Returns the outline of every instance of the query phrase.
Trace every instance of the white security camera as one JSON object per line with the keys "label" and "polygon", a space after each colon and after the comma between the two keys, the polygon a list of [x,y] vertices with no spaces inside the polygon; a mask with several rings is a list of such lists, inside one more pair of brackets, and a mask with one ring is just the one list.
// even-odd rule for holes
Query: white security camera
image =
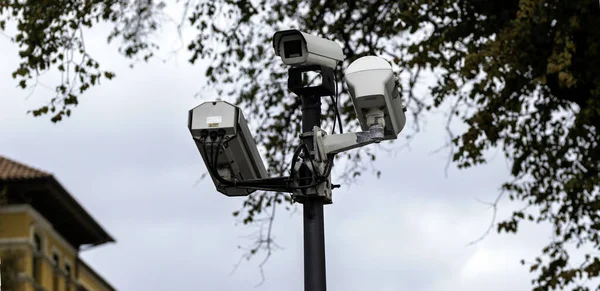
{"label": "white security camera", "polygon": [[284,64],[296,67],[297,66],[319,65],[331,68],[335,68],[338,62],[344,60],[344,56],[340,45],[333,41],[319,37],[296,30],[277,31],[273,37],[273,45],[276,55],[281,57]]}
{"label": "white security camera", "polygon": [[260,179],[268,177],[266,170],[246,121],[239,107],[224,101],[212,101],[203,103],[189,111],[188,126],[215,185],[218,191],[228,196],[244,196],[250,194],[256,190],[247,189],[233,186],[230,181],[240,181]]}
{"label": "white security camera", "polygon": [[345,77],[360,125],[363,131],[379,132],[378,139],[383,140],[395,139],[405,126],[406,120],[404,109],[399,92],[397,80],[390,64],[385,59],[374,56],[366,56],[358,59],[351,63],[346,70]]}

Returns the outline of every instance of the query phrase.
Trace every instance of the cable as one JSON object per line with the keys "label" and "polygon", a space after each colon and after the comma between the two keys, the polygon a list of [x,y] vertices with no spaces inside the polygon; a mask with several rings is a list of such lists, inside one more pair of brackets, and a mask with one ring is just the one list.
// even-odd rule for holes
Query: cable
{"label": "cable", "polygon": [[[233,182],[229,181],[226,180],[221,177],[215,169],[212,159],[212,156],[209,156],[207,152],[207,137],[204,137],[202,144],[203,144],[203,151],[205,158],[207,162],[207,168],[212,176],[220,182],[226,185],[233,184],[235,184]],[[214,143],[214,140],[211,140],[211,144]]]}
{"label": "cable", "polygon": [[[283,192],[293,192],[293,190],[298,190],[312,188],[326,181],[331,171],[333,163],[332,155],[328,155],[328,164],[324,175],[317,174],[317,170],[314,164],[314,160],[309,151],[308,147],[304,143],[297,147],[294,153],[292,164],[292,168],[290,177],[278,177],[254,180],[238,181],[229,181],[222,177],[218,174],[217,164],[219,155],[223,140],[223,134],[219,134],[217,146],[215,150],[214,144],[217,139],[217,134],[211,133],[211,154],[209,155],[207,151],[208,140],[208,134],[201,134],[202,139],[194,138],[203,144],[202,150],[207,162],[207,167],[211,175],[217,180],[225,186],[257,190],[267,190]],[[300,185],[294,186],[290,184],[294,180],[295,170],[295,165],[300,153],[303,149],[307,151],[307,155],[310,157],[313,168],[311,177],[295,178],[296,181],[305,180],[309,179],[315,182],[308,185]]]}
{"label": "cable", "polygon": [[214,144],[214,140],[211,141],[211,148],[212,162],[211,164],[214,169],[218,172],[218,156],[220,151],[220,147],[222,143],[222,139],[220,136],[218,139],[218,144],[216,149],[215,150]]}
{"label": "cable", "polygon": [[[335,132],[336,127],[337,123],[337,103],[332,95],[328,96],[330,97],[332,104],[333,107],[334,105],[334,118],[332,132],[331,134],[334,134]],[[336,86],[337,88],[337,83]]]}
{"label": "cable", "polygon": [[290,177],[292,180],[295,174],[295,166],[301,150],[305,147],[308,149],[306,144],[303,143],[297,147],[292,157],[291,168],[290,173]]}
{"label": "cable", "polygon": [[[341,116],[339,112],[339,97],[338,84],[337,75],[335,71],[334,72],[335,92],[335,103],[334,101],[335,108],[335,112],[340,129],[340,134],[343,134],[343,129],[342,125]],[[335,129],[335,119],[334,121],[334,131]]]}
{"label": "cable", "polygon": [[[316,172],[317,170],[314,164],[314,160],[312,156],[308,152],[308,156],[310,157],[313,170],[312,173],[313,177],[310,179],[315,178],[313,183],[308,185],[302,185],[296,186],[293,188],[302,189],[306,189],[315,187],[322,183],[326,181],[330,174],[333,164],[335,154],[328,154],[327,159],[328,163],[324,175],[317,175]],[[309,150],[306,144],[301,144],[296,150],[294,154],[295,157],[300,149],[304,149],[309,152]],[[292,177],[293,179],[293,175],[289,175]]]}
{"label": "cable", "polygon": [[[219,175],[218,170],[218,160],[221,149],[223,143],[223,139],[225,134],[225,130],[221,129],[217,133],[213,131],[211,134],[211,157],[212,161],[210,165],[212,169],[218,176],[218,180],[225,184],[228,184],[234,186],[240,186],[243,184],[252,184],[256,183],[256,186],[266,182],[264,180],[248,181],[239,182],[237,181],[228,181]],[[215,138],[219,138],[216,150],[213,145]],[[272,187],[272,185],[267,185],[267,187]],[[271,181],[275,183],[275,180]]]}
{"label": "cable", "polygon": [[[264,190],[270,190],[284,192],[291,192],[291,190],[306,188],[299,186],[295,186],[289,187],[289,177],[282,177],[245,181],[229,181],[225,179],[218,173],[218,169],[216,169],[216,164],[222,143],[222,137],[219,138],[218,148],[216,150],[215,154],[209,156],[206,149],[208,142],[206,141],[207,137],[204,137],[203,144],[203,150],[208,162],[208,169],[212,176],[225,186],[245,188],[245,189]],[[211,146],[213,145],[215,140],[211,140]],[[271,182],[271,184],[266,184],[266,182]]]}

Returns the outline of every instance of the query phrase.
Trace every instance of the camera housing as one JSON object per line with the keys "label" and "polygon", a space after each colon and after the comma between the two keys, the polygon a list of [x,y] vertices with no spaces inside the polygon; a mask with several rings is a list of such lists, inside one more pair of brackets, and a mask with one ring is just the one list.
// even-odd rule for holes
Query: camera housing
{"label": "camera housing", "polygon": [[[246,120],[240,108],[225,101],[212,101],[203,103],[189,111],[188,127],[199,151],[205,163],[217,190],[227,196],[244,196],[256,191],[222,184],[212,173],[210,169],[211,165],[217,174],[223,179],[230,181],[235,180],[240,181],[267,178],[268,175],[263,162],[259,154],[256,143],[250,131]],[[222,136],[221,147],[217,146],[216,137],[218,131]],[[214,157],[217,158],[213,166]]]}
{"label": "camera housing", "polygon": [[359,122],[363,131],[372,131],[376,128],[383,128],[383,140],[395,139],[405,126],[406,119],[396,77],[389,62],[380,57],[374,56],[364,56],[351,63],[346,70],[345,77],[356,113]]}
{"label": "camera housing", "polygon": [[331,68],[335,68],[338,62],[345,59],[341,46],[336,42],[309,34],[296,30],[285,30],[276,32],[273,37],[273,45],[276,55],[281,57],[284,64],[296,67],[301,66],[319,65]]}

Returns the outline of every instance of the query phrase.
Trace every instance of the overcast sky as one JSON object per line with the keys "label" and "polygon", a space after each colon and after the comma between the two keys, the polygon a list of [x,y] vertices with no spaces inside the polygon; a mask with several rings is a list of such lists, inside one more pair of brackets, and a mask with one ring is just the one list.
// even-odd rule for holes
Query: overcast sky
{"label": "overcast sky", "polygon": [[[86,45],[104,67],[116,72],[117,78],[87,92],[69,119],[54,125],[46,117],[35,118],[25,113],[48,100],[53,92],[40,86],[28,99],[29,91],[19,90],[10,75],[19,63],[16,46],[0,35],[0,154],[24,163],[53,173],[62,184],[116,239],[117,243],[82,252],[82,257],[119,290],[303,290],[303,255],[301,206],[295,214],[279,211],[274,229],[276,240],[283,249],[274,253],[265,267],[266,281],[259,287],[253,287],[262,280],[258,266],[262,256],[241,264],[235,273],[230,273],[243,252],[237,249],[237,245],[248,245],[253,242],[243,237],[254,230],[236,224],[231,213],[239,208],[243,199],[228,198],[218,193],[209,179],[196,184],[200,175],[206,170],[186,127],[187,111],[201,102],[219,97],[207,92],[199,99],[193,97],[203,84],[204,64],[188,65],[185,52],[165,63],[158,60],[129,69],[125,60],[117,54],[114,46],[106,48],[103,30],[86,36]],[[444,173],[447,153],[430,154],[446,142],[442,118],[434,116],[408,149],[403,149],[392,155],[382,152],[375,164],[383,173],[380,180],[369,174],[363,175],[357,185],[334,190],[334,204],[325,207],[325,222],[328,290],[428,290],[530,290],[529,268],[519,263],[520,259],[533,259],[549,236],[548,228],[524,224],[519,235],[498,235],[494,232],[475,245],[466,245],[486,232],[493,211],[477,200],[493,201],[499,193],[499,186],[508,176],[508,167],[501,152],[493,153],[491,163],[471,170],[459,171],[451,167],[447,178]],[[499,217],[505,218],[515,206],[502,199]],[[47,86],[55,85],[56,75],[48,74],[41,79]],[[177,45],[173,37],[168,34],[162,37],[167,47]]]}

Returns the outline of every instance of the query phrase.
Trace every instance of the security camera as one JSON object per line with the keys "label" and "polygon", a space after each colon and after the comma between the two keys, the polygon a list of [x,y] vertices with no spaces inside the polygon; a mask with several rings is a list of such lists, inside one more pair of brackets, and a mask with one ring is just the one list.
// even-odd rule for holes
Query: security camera
{"label": "security camera", "polygon": [[344,56],[340,45],[333,41],[319,37],[296,30],[286,30],[276,32],[273,37],[273,45],[276,55],[281,57],[284,64],[296,67],[300,66],[319,65],[331,68],[335,68],[337,62],[344,60]]}
{"label": "security camera", "polygon": [[204,102],[189,111],[188,127],[206,165],[217,190],[227,196],[243,196],[251,194],[255,190],[233,186],[229,181],[242,181],[266,178],[268,175],[244,116],[239,107],[224,101]]}
{"label": "security camera", "polygon": [[382,58],[374,56],[366,56],[358,59],[351,63],[346,70],[345,77],[360,125],[363,131],[370,131],[378,136],[378,140],[384,140],[395,139],[405,126],[406,120],[404,109],[399,92],[397,80],[389,62]]}

